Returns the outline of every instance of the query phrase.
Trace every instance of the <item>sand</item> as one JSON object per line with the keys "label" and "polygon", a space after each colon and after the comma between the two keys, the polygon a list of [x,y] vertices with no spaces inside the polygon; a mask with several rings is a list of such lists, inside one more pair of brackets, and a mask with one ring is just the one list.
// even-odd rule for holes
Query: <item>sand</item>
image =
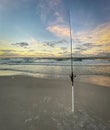
{"label": "sand", "polygon": [[58,79],[43,79],[32,77],[26,76],[22,76],[18,75],[20,76],[1,76],[0,79],[0,130],[74,130],[109,130],[110,128],[110,88],[103,84],[101,85],[95,84],[93,81],[93,84],[87,80],[86,81],[87,77],[90,81],[90,79],[95,76],[78,76],[75,80],[75,111],[73,114],[71,111],[71,84],[69,79],[64,80]]}

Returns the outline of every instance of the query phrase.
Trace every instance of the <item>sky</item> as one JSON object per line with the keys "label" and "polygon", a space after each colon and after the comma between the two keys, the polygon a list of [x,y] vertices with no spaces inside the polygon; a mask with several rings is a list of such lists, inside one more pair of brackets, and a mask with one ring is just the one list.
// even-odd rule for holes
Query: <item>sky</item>
{"label": "sky", "polygon": [[110,0],[0,0],[0,57],[66,57],[70,56],[70,37],[69,14],[70,11],[71,26],[72,30],[73,52],[73,57],[86,57],[90,56],[93,57],[97,56],[102,57],[110,57]]}

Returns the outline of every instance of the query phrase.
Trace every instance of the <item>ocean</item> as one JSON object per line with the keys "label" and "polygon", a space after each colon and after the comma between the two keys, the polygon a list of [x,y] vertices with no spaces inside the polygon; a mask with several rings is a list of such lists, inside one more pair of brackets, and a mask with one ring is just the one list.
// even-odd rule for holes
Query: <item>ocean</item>
{"label": "ocean", "polygon": [[[71,66],[70,68],[71,63],[70,59],[59,59],[55,58],[51,59],[41,58],[0,58],[0,76],[5,75],[26,75],[43,78],[67,78],[70,76],[71,72]],[[80,60],[76,59],[73,59],[73,66],[74,74],[79,75],[99,75],[110,76],[110,59],[84,59]]]}

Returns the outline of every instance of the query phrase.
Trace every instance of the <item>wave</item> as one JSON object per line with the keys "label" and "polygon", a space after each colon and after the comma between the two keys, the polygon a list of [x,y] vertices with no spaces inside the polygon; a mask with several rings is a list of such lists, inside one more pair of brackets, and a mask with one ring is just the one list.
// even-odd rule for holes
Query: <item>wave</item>
{"label": "wave", "polygon": [[[3,64],[12,65],[40,65],[55,66],[70,66],[71,63],[69,59],[60,60],[56,59],[46,59],[30,58],[1,58],[0,60],[0,64],[3,65]],[[83,65],[81,66],[86,65],[110,65],[110,61],[108,60],[90,60],[86,59],[88,60],[76,61],[78,60],[73,60],[73,65],[80,65],[78,66]]]}

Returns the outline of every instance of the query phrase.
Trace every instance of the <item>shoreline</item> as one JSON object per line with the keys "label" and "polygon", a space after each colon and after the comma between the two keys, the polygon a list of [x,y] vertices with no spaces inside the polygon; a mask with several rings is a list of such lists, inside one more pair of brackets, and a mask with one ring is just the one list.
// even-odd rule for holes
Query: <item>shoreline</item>
{"label": "shoreline", "polygon": [[[77,76],[74,81],[77,82],[81,82],[91,84],[96,86],[96,85],[100,87],[106,87],[110,88],[110,76],[108,75],[99,75],[91,74],[93,75],[89,74],[88,75],[86,74],[84,75],[77,75]],[[7,72],[5,76],[5,73],[4,75],[0,75],[0,79],[1,78],[9,77],[7,78],[11,77],[13,79],[17,77],[24,77],[22,78],[26,77],[30,78],[29,77],[31,78],[40,79],[44,80],[42,79],[47,80],[57,80],[55,81],[59,80],[64,81],[64,80],[68,82],[70,82],[71,85],[71,81],[69,75],[66,77],[59,77],[59,75],[55,77],[45,76],[43,76],[39,77],[40,74],[36,75],[26,74],[15,74],[9,75],[11,74],[7,75]]]}

